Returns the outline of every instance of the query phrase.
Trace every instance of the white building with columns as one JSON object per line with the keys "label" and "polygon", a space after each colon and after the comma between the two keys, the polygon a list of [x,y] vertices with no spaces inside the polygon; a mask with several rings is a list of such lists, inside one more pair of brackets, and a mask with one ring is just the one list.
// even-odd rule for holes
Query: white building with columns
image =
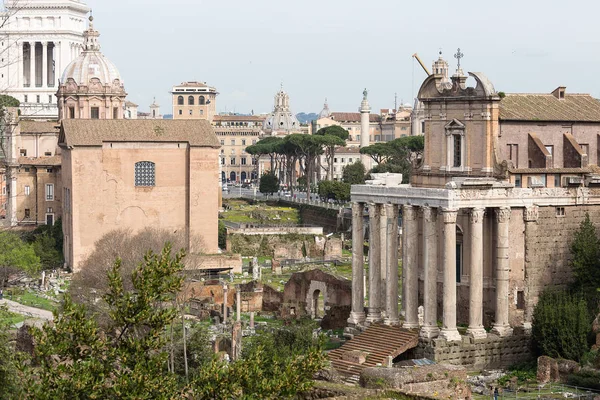
{"label": "white building with columns", "polygon": [[21,103],[22,116],[38,119],[58,119],[58,109],[55,95],[61,73],[83,50],[83,32],[86,28],[86,19],[90,9],[84,2],[77,0],[29,0],[25,1],[7,1],[5,13],[6,22],[0,30],[0,87],[5,93],[18,99]]}

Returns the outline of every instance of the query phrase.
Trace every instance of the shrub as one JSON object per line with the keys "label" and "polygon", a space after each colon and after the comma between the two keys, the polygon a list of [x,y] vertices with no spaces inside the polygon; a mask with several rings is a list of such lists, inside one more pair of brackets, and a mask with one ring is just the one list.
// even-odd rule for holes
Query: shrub
{"label": "shrub", "polygon": [[577,373],[569,375],[567,379],[567,384],[574,386],[587,388],[591,389],[600,390],[600,371],[596,371],[587,369],[585,369]]}
{"label": "shrub", "polygon": [[588,350],[587,336],[591,328],[591,319],[589,315],[586,302],[580,294],[571,294],[565,291],[548,290],[542,293],[533,314],[532,339],[533,350],[538,355],[544,355],[556,358],[562,358],[579,361]]}

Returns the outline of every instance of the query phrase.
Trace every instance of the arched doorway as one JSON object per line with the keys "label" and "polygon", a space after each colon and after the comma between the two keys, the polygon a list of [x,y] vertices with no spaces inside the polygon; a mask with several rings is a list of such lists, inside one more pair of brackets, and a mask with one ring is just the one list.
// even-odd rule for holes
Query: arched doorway
{"label": "arched doorway", "polygon": [[251,175],[251,180],[253,180],[253,181],[257,179],[257,174],[256,172],[252,172]]}
{"label": "arched doorway", "polygon": [[222,182],[226,182],[226,174],[223,170],[221,173],[221,178]]}
{"label": "arched doorway", "polygon": [[312,309],[313,313],[312,318],[323,318],[325,314],[324,294],[320,291],[322,290],[315,290],[313,293],[313,305]]}
{"label": "arched doorway", "polygon": [[246,181],[247,175],[248,174],[244,171],[242,171],[241,174],[241,181],[242,183]]}
{"label": "arched doorway", "polygon": [[236,174],[233,170],[230,174],[230,182],[236,182]]}

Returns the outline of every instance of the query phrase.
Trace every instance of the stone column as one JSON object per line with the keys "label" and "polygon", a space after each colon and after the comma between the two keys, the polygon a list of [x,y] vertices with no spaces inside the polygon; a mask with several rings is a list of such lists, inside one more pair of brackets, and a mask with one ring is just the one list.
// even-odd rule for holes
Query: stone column
{"label": "stone column", "polygon": [[380,295],[380,301],[382,317],[385,319],[387,311],[387,293],[388,261],[388,243],[390,239],[388,229],[389,231],[389,224],[387,204],[382,204],[380,207],[380,254],[379,252],[380,260],[380,279],[381,281],[380,286],[381,290]]}
{"label": "stone column", "polygon": [[236,321],[241,321],[241,295],[240,288],[238,285],[236,288]]}
{"label": "stone column", "polygon": [[492,332],[500,336],[508,336],[512,334],[512,329],[508,321],[509,289],[509,223],[511,210],[510,207],[501,207],[496,210],[497,233],[496,238],[496,299],[495,320],[493,327]]}
{"label": "stone column", "polygon": [[487,334],[483,326],[483,228],[484,208],[472,208],[470,216],[470,255],[469,302],[469,326],[467,333],[475,338],[486,338]]}
{"label": "stone column", "polygon": [[369,301],[367,318],[366,320],[371,323],[381,321],[381,271],[380,238],[380,216],[381,204],[369,203]]}
{"label": "stone column", "polygon": [[417,260],[418,252],[418,226],[416,218],[416,211],[414,207],[410,205],[403,205],[403,261],[402,265],[406,282],[403,286],[404,291],[402,294],[402,298],[405,305],[405,320],[403,327],[410,329],[418,328],[418,264]]}
{"label": "stone column", "polygon": [[22,42],[18,42],[17,41],[16,46],[18,50],[17,59],[18,72],[17,73],[17,84],[19,88],[23,88],[24,86],[24,77],[23,73],[24,69],[24,43]]}
{"label": "stone column", "polygon": [[249,327],[250,329],[254,329],[255,328],[254,321],[254,311],[251,311],[250,314],[250,318]]}
{"label": "stone column", "polygon": [[384,323],[388,325],[395,325],[399,324],[398,311],[398,206],[391,204],[385,204],[388,230],[387,235],[387,259],[386,263],[387,269],[386,292],[386,316]]}
{"label": "stone column", "polygon": [[[30,78],[30,87],[35,87],[35,73],[36,67],[35,52],[35,48],[36,42],[29,42],[30,46],[30,72],[29,70]],[[35,102],[34,100],[30,100],[30,102]]]}
{"label": "stone column", "polygon": [[[538,206],[526,207],[524,212],[525,230],[525,273],[527,277],[528,270],[532,262],[532,254],[533,250],[531,244],[531,242],[537,234]],[[523,327],[526,331],[530,331],[532,328],[532,317],[533,307],[529,301],[526,301],[524,315]],[[529,297],[529,293],[525,294]]]}
{"label": "stone column", "polygon": [[353,202],[352,205],[352,308],[348,322],[350,325],[358,325],[363,324],[365,320],[364,303],[364,242],[363,219],[364,203]]}
{"label": "stone column", "polygon": [[439,335],[449,341],[460,341],[461,337],[456,327],[456,222],[458,210],[445,208],[442,211],[444,225],[443,260],[443,274],[444,278],[443,301],[443,326]]}
{"label": "stone column", "polygon": [[224,325],[227,321],[227,317],[228,309],[227,304],[228,292],[228,288],[226,284],[223,288],[223,317],[222,321]]}
{"label": "stone column", "polygon": [[[47,52],[48,48],[48,42],[42,42],[42,67],[41,80],[41,84],[42,88],[47,86],[48,66]],[[43,102],[47,99],[42,99]]]}
{"label": "stone column", "polygon": [[231,353],[232,362],[241,358],[242,348],[242,339],[243,335],[242,330],[242,326],[240,321],[238,321],[233,324],[232,329]]}
{"label": "stone column", "polygon": [[437,256],[437,238],[436,211],[430,207],[426,206],[422,208],[423,212],[423,257],[424,279],[424,323],[420,333],[421,337],[432,338],[439,336],[439,329],[437,325],[437,277],[438,273]]}

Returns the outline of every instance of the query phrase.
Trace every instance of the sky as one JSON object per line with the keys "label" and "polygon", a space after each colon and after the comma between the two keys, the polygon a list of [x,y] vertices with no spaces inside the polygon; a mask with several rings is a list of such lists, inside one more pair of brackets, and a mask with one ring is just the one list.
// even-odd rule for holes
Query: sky
{"label": "sky", "polygon": [[483,72],[500,92],[548,92],[565,85],[568,92],[590,93],[600,98],[600,25],[597,21],[600,5],[598,1],[516,0],[491,1],[401,0],[133,0],[83,0],[93,9],[94,25],[101,33],[100,42],[104,53],[119,69],[131,101],[140,105],[140,111],[147,111],[155,96],[164,115],[172,112],[170,89],[183,81],[203,81],[217,88],[219,94],[216,105],[218,112],[265,113],[272,111],[274,96],[281,86],[289,93],[292,112],[320,112],[326,97],[331,111],[356,112],[360,104],[363,90],[367,88],[372,109],[393,108],[396,94],[398,103],[412,103],[426,74],[411,56],[417,52],[429,69],[441,50],[453,73],[456,68],[455,54],[458,47],[465,57],[460,61],[464,71]]}

